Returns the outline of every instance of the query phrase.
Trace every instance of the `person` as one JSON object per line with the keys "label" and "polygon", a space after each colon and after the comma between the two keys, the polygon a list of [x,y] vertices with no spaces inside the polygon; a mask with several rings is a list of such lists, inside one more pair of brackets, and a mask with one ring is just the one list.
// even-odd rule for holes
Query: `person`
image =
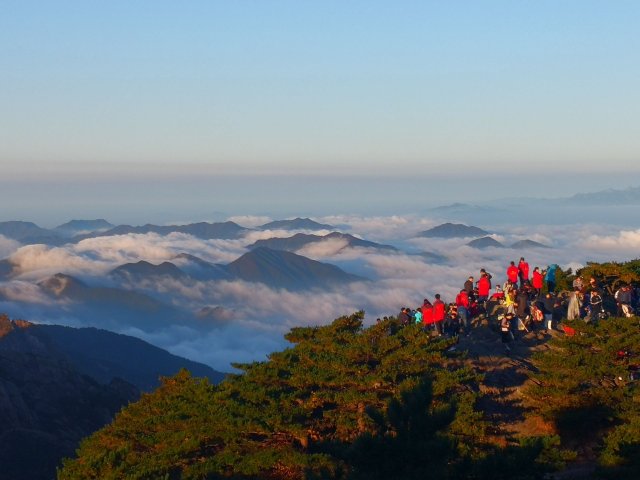
{"label": "person", "polygon": [[443,323],[445,319],[446,315],[446,307],[445,303],[441,299],[440,294],[436,294],[435,299],[433,303],[433,321],[436,327],[437,332],[442,336],[443,330]]}
{"label": "person", "polygon": [[510,291],[506,293],[504,301],[505,312],[508,313],[513,313],[515,316],[516,300],[516,293],[514,290],[510,290]]}
{"label": "person", "polygon": [[497,285],[495,290],[493,294],[490,296],[490,300],[500,301],[504,300],[505,296],[505,293],[503,289],[500,285]]}
{"label": "person", "polygon": [[601,318],[603,313],[604,313],[603,302],[602,298],[600,294],[597,290],[591,290],[589,301],[590,309],[589,319],[594,322]]}
{"label": "person", "polygon": [[529,264],[525,261],[524,257],[521,257],[518,266],[518,272],[520,283],[520,288],[524,287],[525,283],[525,282],[529,280]]}
{"label": "person", "polygon": [[555,263],[548,266],[546,270],[545,276],[545,280],[547,285],[547,292],[555,292],[556,282],[556,272],[559,266]]}
{"label": "person", "polygon": [[567,320],[573,320],[581,318],[581,304],[582,300],[580,290],[575,288],[574,291],[570,293],[567,314]]}
{"label": "person", "polygon": [[572,284],[573,289],[576,290],[582,291],[582,290],[584,287],[584,282],[581,276],[578,275],[573,281]]}
{"label": "person", "polygon": [[553,313],[555,302],[556,301],[553,294],[548,292],[545,296],[541,303],[542,309],[544,315],[545,325],[545,333],[550,330],[553,330],[554,327],[553,322]]}
{"label": "person", "polygon": [[536,266],[533,271],[532,276],[532,281],[531,281],[533,289],[535,290],[537,298],[538,297],[540,297],[542,291],[543,285],[543,276],[538,266]]}
{"label": "person", "polygon": [[452,338],[457,339],[459,335],[460,329],[460,318],[458,314],[458,309],[456,305],[452,303],[449,306],[446,318],[444,323],[444,327],[446,335]]}
{"label": "person", "polygon": [[474,301],[474,278],[473,276],[469,276],[467,280],[465,282],[463,288],[465,290],[470,301]]}
{"label": "person", "polygon": [[481,268],[480,271],[481,277],[482,275],[486,276],[487,279],[489,283],[489,291],[492,287],[492,285],[491,278],[492,280],[492,275],[485,270],[485,268]]}
{"label": "person", "polygon": [[530,312],[528,301],[528,296],[526,292],[522,288],[516,292],[515,305],[516,315],[521,322],[525,324]]}
{"label": "person", "polygon": [[513,313],[507,313],[501,317],[500,322],[501,341],[504,347],[507,354],[511,352],[509,344],[512,340],[513,336],[511,329],[511,323],[514,318]]}
{"label": "person", "polygon": [[457,308],[457,312],[464,331],[465,335],[469,335],[470,331],[469,310],[469,306],[470,304],[468,294],[466,289],[462,289],[456,297],[455,302]]}
{"label": "person", "polygon": [[425,332],[426,331],[433,328],[433,307],[430,301],[426,297],[423,301],[423,304],[421,308],[422,318]]}
{"label": "person", "polygon": [[413,317],[414,321],[413,323],[417,324],[418,325],[422,325],[423,321],[422,314],[422,309],[423,308],[419,307],[415,310],[415,313]]}
{"label": "person", "polygon": [[483,304],[487,301],[491,287],[491,283],[486,272],[481,275],[481,276],[477,283],[478,293],[478,302]]}
{"label": "person", "polygon": [[398,316],[398,318],[400,325],[405,326],[409,324],[409,314],[407,313],[407,309],[406,307],[402,307],[400,312]]}
{"label": "person", "polygon": [[632,302],[633,304],[633,298],[631,286],[626,284],[616,291],[614,296],[617,304],[617,315],[621,317],[623,316],[628,317],[632,317],[633,315]]}
{"label": "person", "polygon": [[508,281],[515,286],[518,282],[519,272],[518,267],[515,266],[515,262],[511,260],[510,265],[507,269],[506,273]]}

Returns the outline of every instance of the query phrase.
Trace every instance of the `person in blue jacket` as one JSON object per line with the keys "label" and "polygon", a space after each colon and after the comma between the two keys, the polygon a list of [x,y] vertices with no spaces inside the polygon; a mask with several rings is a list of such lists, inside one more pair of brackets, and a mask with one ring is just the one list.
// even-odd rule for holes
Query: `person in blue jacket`
{"label": "person in blue jacket", "polygon": [[547,291],[552,293],[555,291],[556,281],[556,272],[559,266],[555,263],[548,266],[546,270],[545,277],[544,277],[547,287]]}

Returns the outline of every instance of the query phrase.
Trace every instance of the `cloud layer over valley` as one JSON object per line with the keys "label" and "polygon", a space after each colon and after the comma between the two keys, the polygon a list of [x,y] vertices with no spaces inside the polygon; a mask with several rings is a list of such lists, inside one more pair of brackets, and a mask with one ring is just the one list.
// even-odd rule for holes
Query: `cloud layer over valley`
{"label": "cloud layer over valley", "polygon": [[[344,215],[314,219],[319,222],[337,226],[336,230],[364,239],[393,246],[399,249],[350,247],[344,239],[334,238],[307,244],[295,252],[311,259],[335,265],[348,273],[363,276],[370,280],[347,283],[336,288],[293,291],[235,278],[197,278],[188,274],[191,257],[175,257],[187,253],[204,261],[206,269],[222,268],[247,253],[247,246],[261,239],[292,237],[298,230],[252,230],[236,239],[201,239],[189,234],[176,232],[163,235],[155,233],[103,236],[57,246],[23,245],[0,236],[0,252],[4,258],[0,280],[0,309],[15,317],[22,317],[39,322],[102,327],[138,336],[174,353],[207,363],[219,370],[228,371],[231,363],[262,359],[270,352],[286,346],[282,335],[293,326],[325,324],[337,317],[361,309],[365,310],[368,323],[383,315],[395,315],[401,306],[417,307],[425,296],[431,299],[440,292],[445,300],[452,300],[466,278],[485,267],[502,283],[507,263],[524,255],[532,267],[557,263],[564,267],[576,268],[590,261],[626,260],[635,258],[640,250],[640,229],[624,229],[603,225],[537,225],[532,227],[477,225],[493,233],[492,237],[507,246],[526,238],[551,247],[520,250],[492,247],[479,250],[466,245],[473,238],[418,238],[416,234],[438,224],[434,218],[414,216],[369,217]],[[114,268],[142,261],[155,265],[170,262],[184,270],[178,275],[149,273],[130,279],[109,274]],[[238,222],[246,221],[246,226],[257,226],[267,221],[265,217],[236,218]],[[319,236],[329,234],[330,230],[302,232]],[[52,282],[50,277],[59,273],[66,275]]]}

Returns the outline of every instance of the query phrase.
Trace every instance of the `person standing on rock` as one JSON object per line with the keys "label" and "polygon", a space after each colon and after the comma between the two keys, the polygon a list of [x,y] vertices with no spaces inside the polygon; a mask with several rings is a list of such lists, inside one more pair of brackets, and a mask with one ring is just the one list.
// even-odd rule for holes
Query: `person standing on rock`
{"label": "person standing on rock", "polygon": [[536,297],[540,298],[543,286],[543,278],[544,278],[541,272],[540,271],[539,267],[536,266],[532,274],[532,286],[536,293]]}
{"label": "person standing on rock", "polygon": [[521,257],[518,266],[518,274],[520,282],[520,288],[523,288],[525,284],[529,279],[529,264],[525,261],[524,257]]}
{"label": "person standing on rock", "polygon": [[465,282],[463,288],[466,292],[470,302],[474,300],[474,278],[473,276],[469,276],[467,280]]}
{"label": "person standing on rock", "polygon": [[456,297],[455,301],[457,308],[457,312],[463,327],[464,334],[467,335],[470,333],[469,308],[469,298],[466,290],[462,289]]}
{"label": "person standing on rock", "polygon": [[438,334],[442,335],[443,331],[443,323],[445,319],[446,315],[446,307],[445,303],[441,299],[440,294],[436,294],[435,299],[433,303],[433,320],[436,327]]}
{"label": "person standing on rock", "polygon": [[484,305],[487,300],[488,299],[491,287],[491,283],[486,272],[481,275],[481,276],[477,283],[478,293],[478,302]]}
{"label": "person standing on rock", "polygon": [[518,281],[519,272],[518,267],[515,266],[515,262],[511,260],[510,265],[507,269],[506,273],[508,281],[513,285],[517,285]]}
{"label": "person standing on rock", "polygon": [[504,347],[507,354],[511,353],[511,349],[509,345],[513,338],[513,335],[511,330],[511,326],[514,316],[512,313],[507,313],[501,317],[500,323],[501,341]]}
{"label": "person standing on rock", "polygon": [[547,284],[547,291],[552,293],[555,291],[556,283],[556,272],[560,267],[555,263],[548,266],[545,275],[545,280]]}

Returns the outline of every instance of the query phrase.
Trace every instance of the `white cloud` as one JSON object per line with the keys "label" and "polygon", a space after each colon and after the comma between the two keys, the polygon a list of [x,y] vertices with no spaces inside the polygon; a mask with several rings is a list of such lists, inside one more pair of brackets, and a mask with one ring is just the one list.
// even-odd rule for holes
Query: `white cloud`
{"label": "white cloud", "polygon": [[33,283],[21,281],[10,281],[12,282],[0,283],[0,297],[3,297],[6,301],[13,302],[21,302],[31,304],[46,305],[50,305],[55,302],[41,290],[40,287]]}
{"label": "white cloud", "polygon": [[636,258],[640,255],[640,229],[636,230],[623,230],[614,235],[608,235],[602,236],[594,235],[590,235],[580,242],[582,247],[587,251],[596,252],[600,254],[604,253],[612,256],[611,260],[617,259],[622,256],[627,258],[631,257]]}
{"label": "white cloud", "polygon": [[15,265],[14,270],[19,278],[24,279],[34,279],[38,280],[46,276],[52,275],[59,272],[100,274],[104,272],[108,265],[102,260],[87,258],[77,255],[72,251],[65,247],[49,247],[45,245],[29,245],[20,248],[8,258]]}
{"label": "white cloud", "polygon": [[[422,256],[357,248],[346,248],[346,242],[339,239],[325,240],[308,245],[297,253],[319,260],[335,263],[350,271],[368,271],[376,281],[356,283],[333,291],[290,292],[242,281],[197,282],[166,279],[144,281],[131,287],[142,289],[165,302],[185,310],[185,317],[194,322],[192,314],[209,305],[220,306],[234,315],[228,323],[215,323],[208,332],[205,325],[184,323],[148,333],[121,324],[122,331],[140,336],[175,353],[206,362],[222,370],[228,370],[229,362],[259,359],[284,345],[283,334],[293,326],[327,324],[337,317],[361,309],[367,312],[367,323],[385,315],[395,315],[402,306],[418,307],[426,296],[432,300],[435,293],[440,293],[445,301],[452,301],[469,274],[477,278],[480,268],[485,268],[494,275],[494,284],[504,282],[508,263],[524,255],[531,267],[559,263],[563,268],[583,266],[587,261],[623,260],[637,257],[640,250],[640,230],[618,230],[606,225],[556,225],[504,226],[495,236],[508,245],[525,237],[555,247],[551,249],[531,249],[524,251],[496,248],[480,250],[465,246],[469,239],[436,239],[414,238],[415,233],[433,226],[433,220],[416,216],[365,217],[357,216],[331,216],[317,220],[339,226],[366,239],[401,245],[414,252],[430,251],[447,257],[445,264],[432,264]],[[50,301],[32,281],[57,272],[95,277],[93,283],[99,283],[106,272],[124,263],[145,260],[155,263],[170,261],[176,254],[185,252],[215,263],[229,263],[247,251],[245,246],[259,239],[292,236],[294,232],[283,230],[249,232],[244,238],[228,240],[203,240],[180,232],[164,236],[152,233],[100,237],[58,247],[35,245],[23,247],[0,236],[0,249],[11,253],[10,260],[18,265],[21,282],[2,283],[0,291],[5,300],[4,305],[35,316],[34,320],[47,321],[49,314],[59,321],[75,325],[80,321],[91,322],[90,318],[79,319],[69,316],[61,305],[49,305]],[[241,223],[264,223],[268,218],[235,218]]]}
{"label": "white cloud", "polygon": [[346,239],[336,238],[329,238],[316,242],[311,243],[295,252],[301,255],[314,259],[330,258],[337,255],[348,246],[348,242]]}
{"label": "white cloud", "polygon": [[20,243],[12,239],[6,237],[0,234],[0,259],[3,259],[15,252],[21,245]]}

